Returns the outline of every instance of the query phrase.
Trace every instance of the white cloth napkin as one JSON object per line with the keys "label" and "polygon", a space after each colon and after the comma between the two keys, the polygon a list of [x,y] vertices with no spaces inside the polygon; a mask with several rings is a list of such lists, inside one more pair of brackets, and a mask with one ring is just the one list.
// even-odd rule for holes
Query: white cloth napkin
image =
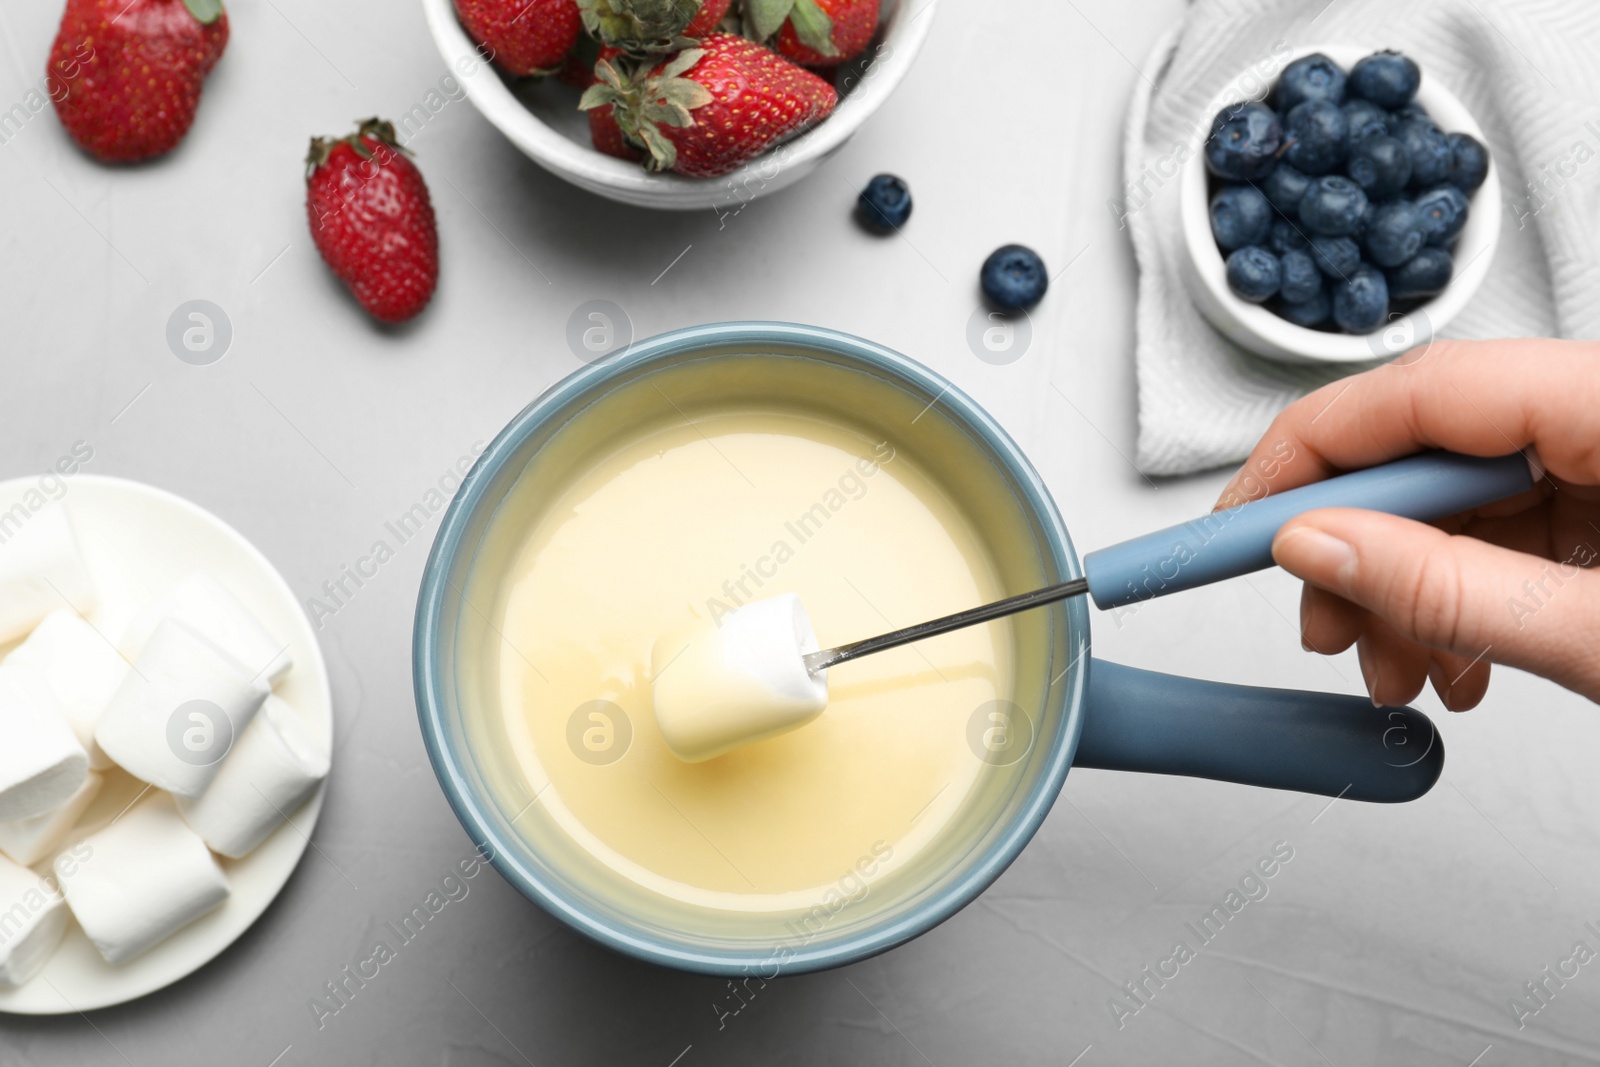
{"label": "white cloth napkin", "polygon": [[1138,467],[1147,474],[1174,476],[1242,460],[1276,412],[1302,394],[1351,369],[1288,366],[1250,355],[1213,330],[1191,302],[1181,280],[1178,180],[1170,163],[1175,145],[1199,146],[1190,124],[1245,69],[1266,58],[1273,78],[1291,49],[1329,44],[1401,49],[1460,97],[1485,131],[1506,198],[1501,244],[1479,295],[1441,334],[1469,338],[1532,336],[1600,337],[1600,0],[1196,0],[1184,21],[1157,45],[1137,82],[1126,131],[1123,215],[1140,267],[1136,354],[1139,407]]}

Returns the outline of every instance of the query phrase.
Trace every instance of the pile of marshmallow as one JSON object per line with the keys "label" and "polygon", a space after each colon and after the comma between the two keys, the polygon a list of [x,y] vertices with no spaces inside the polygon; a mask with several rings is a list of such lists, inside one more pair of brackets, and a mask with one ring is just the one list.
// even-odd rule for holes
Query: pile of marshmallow
{"label": "pile of marshmallow", "polygon": [[[271,690],[292,668],[290,655],[237,599],[207,574],[192,574],[134,620],[117,647],[82,615],[95,605],[95,591],[62,506],[34,513],[0,548],[0,646],[23,639],[0,663],[0,905],[0,985],[21,985],[43,968],[74,918],[107,962],[116,965],[137,956],[228,900],[229,879],[213,854],[238,859],[254,850],[310,797],[329,770],[328,743]],[[129,807],[86,837],[78,824],[108,778],[123,771],[146,784]]]}

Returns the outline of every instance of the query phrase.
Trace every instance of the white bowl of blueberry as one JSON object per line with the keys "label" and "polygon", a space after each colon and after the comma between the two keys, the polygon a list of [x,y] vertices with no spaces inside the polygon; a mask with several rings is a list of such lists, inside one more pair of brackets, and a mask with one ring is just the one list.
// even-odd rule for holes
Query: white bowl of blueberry
{"label": "white bowl of blueberry", "polygon": [[1489,269],[1500,231],[1500,187],[1479,127],[1458,99],[1400,52],[1328,46],[1295,51],[1263,102],[1218,97],[1201,121],[1211,137],[1185,165],[1181,191],[1186,283],[1198,307],[1217,329],[1251,352],[1291,363],[1360,363],[1390,357],[1432,337],[1471,299]]}

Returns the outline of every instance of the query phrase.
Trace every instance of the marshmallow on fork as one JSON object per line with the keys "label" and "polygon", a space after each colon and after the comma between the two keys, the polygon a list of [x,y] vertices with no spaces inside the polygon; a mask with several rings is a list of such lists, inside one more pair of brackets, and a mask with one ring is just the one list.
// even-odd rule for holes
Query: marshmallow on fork
{"label": "marshmallow on fork", "polygon": [[18,863],[28,867],[56,850],[83,813],[97,796],[103,783],[102,776],[90,770],[77,791],[61,805],[45,813],[24,819],[0,822],[0,851]]}
{"label": "marshmallow on fork", "polygon": [[59,944],[67,926],[68,913],[61,894],[49,883],[25,866],[0,858],[0,986],[15,987],[26,983],[42,969]]}
{"label": "marshmallow on fork", "polygon": [[799,728],[821,714],[828,702],[827,671],[809,672],[802,657],[818,649],[818,641],[800,599],[791,593],[747,603],[719,623],[707,620],[658,641],[652,652],[652,692],[655,717],[666,745],[681,759],[695,763],[721,755],[737,747]]}
{"label": "marshmallow on fork", "polygon": [[267,685],[194,630],[172,619],[161,621],[96,726],[95,739],[110,758],[134,776],[178,796],[199,797],[216,776],[230,747],[238,740],[268,695]]}
{"label": "marshmallow on fork", "polygon": [[88,772],[88,758],[40,672],[29,664],[0,663],[0,822],[41,816],[69,800],[83,784]]}
{"label": "marshmallow on fork", "polygon": [[94,607],[94,591],[63,506],[54,503],[24,517],[19,525],[13,525],[19,505],[0,516],[0,644],[22,637],[52,610],[69,607],[85,613]]}
{"label": "marshmallow on fork", "polygon": [[140,954],[222,904],[229,897],[228,881],[201,839],[182,820],[169,796],[155,791],[104,828],[84,839],[74,850],[82,858],[70,876],[63,872],[60,880],[69,907],[90,940],[109,963],[119,964]]}
{"label": "marshmallow on fork", "polygon": [[215,779],[198,799],[178,799],[179,812],[213,851],[236,859],[249,853],[299,808],[329,772],[329,759],[325,745],[287,703],[270,695],[225,760]]}
{"label": "marshmallow on fork", "polygon": [[162,620],[171,618],[202,634],[243,666],[251,677],[261,676],[269,686],[275,685],[293,665],[286,643],[276,640],[235,596],[205,573],[195,573],[185,578],[163,598],[138,616],[123,636],[122,649],[136,659]]}
{"label": "marshmallow on fork", "polygon": [[93,740],[97,722],[129,670],[128,663],[95,628],[72,610],[51,611],[25,641],[6,657],[5,662],[28,664],[39,671],[62,708],[76,736],[88,754],[90,769],[101,770],[111,767],[111,761]]}

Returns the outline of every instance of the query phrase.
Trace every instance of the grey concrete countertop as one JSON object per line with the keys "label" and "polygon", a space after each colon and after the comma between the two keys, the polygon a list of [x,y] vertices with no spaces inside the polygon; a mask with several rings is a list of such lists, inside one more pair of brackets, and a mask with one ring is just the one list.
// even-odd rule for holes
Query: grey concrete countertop
{"label": "grey concrete countertop", "polygon": [[[564,185],[521,156],[463,100],[448,100],[411,142],[433,191],[443,242],[443,281],[432,309],[403,330],[375,329],[323,268],[307,235],[301,161],[309,134],[346,132],[355,117],[409,111],[445,74],[415,2],[234,0],[232,40],[182,150],[152,166],[108,171],[76,152],[47,108],[0,144],[0,476],[39,472],[80,439],[94,444],[92,471],[144,480],[191,498],[242,530],[308,598],[540,390],[578,365],[563,338],[570,313],[592,298],[620,304],[639,335],[729,317],[812,321],[869,337],[923,360],[989,407],[1033,456],[1083,547],[1102,545],[1209,509],[1223,474],[1153,485],[1131,469],[1133,257],[1106,201],[1117,193],[1122,114],[1142,56],[1183,11],[1181,0],[944,1],[924,56],[896,96],[832,162],[797,186],[730,217],[653,215],[605,203]],[[1077,771],[1032,846],[980,900],[919,941],[847,970],[780,980],[728,1016],[723,981],[669,973],[610,954],[569,932],[487,872],[333,1015],[311,1008],[327,982],[365,954],[375,930],[418,903],[473,847],[441,795],[422,748],[411,691],[408,629],[431,526],[320,628],[337,698],[335,770],[315,842],[279,900],[228,953],[171,989],[88,1017],[0,1018],[0,1064],[430,1064],[938,1064],[1394,1064],[1453,1067],[1600,1062],[1600,962],[1557,983],[1544,978],[1600,927],[1600,719],[1591,705],[1544,682],[1504,671],[1479,711],[1449,718],[1430,694],[1419,705],[1440,718],[1451,756],[1441,784],[1421,803],[1382,808],[1191,780]],[[1324,660],[1299,650],[1296,583],[1271,572],[1158,602],[1122,619],[1095,618],[1096,653],[1124,663],[1230,681],[1359,692],[1354,656]],[[1033,244],[1058,274],[1023,358],[1001,367],[976,359],[964,339],[982,257],[1009,240]],[[1256,900],[1131,1016],[1107,1006],[1281,841],[1294,855]],[[41,79],[61,0],[19,0],[0,9],[0,106],[20,100]],[[874,241],[849,222],[854,191],[880,169],[908,177],[918,206],[907,240]],[[232,325],[230,351],[209,367],[180,363],[165,341],[169,315],[193,299],[214,301]],[[1507,1003],[1541,978],[1554,996],[1519,1026]]]}

